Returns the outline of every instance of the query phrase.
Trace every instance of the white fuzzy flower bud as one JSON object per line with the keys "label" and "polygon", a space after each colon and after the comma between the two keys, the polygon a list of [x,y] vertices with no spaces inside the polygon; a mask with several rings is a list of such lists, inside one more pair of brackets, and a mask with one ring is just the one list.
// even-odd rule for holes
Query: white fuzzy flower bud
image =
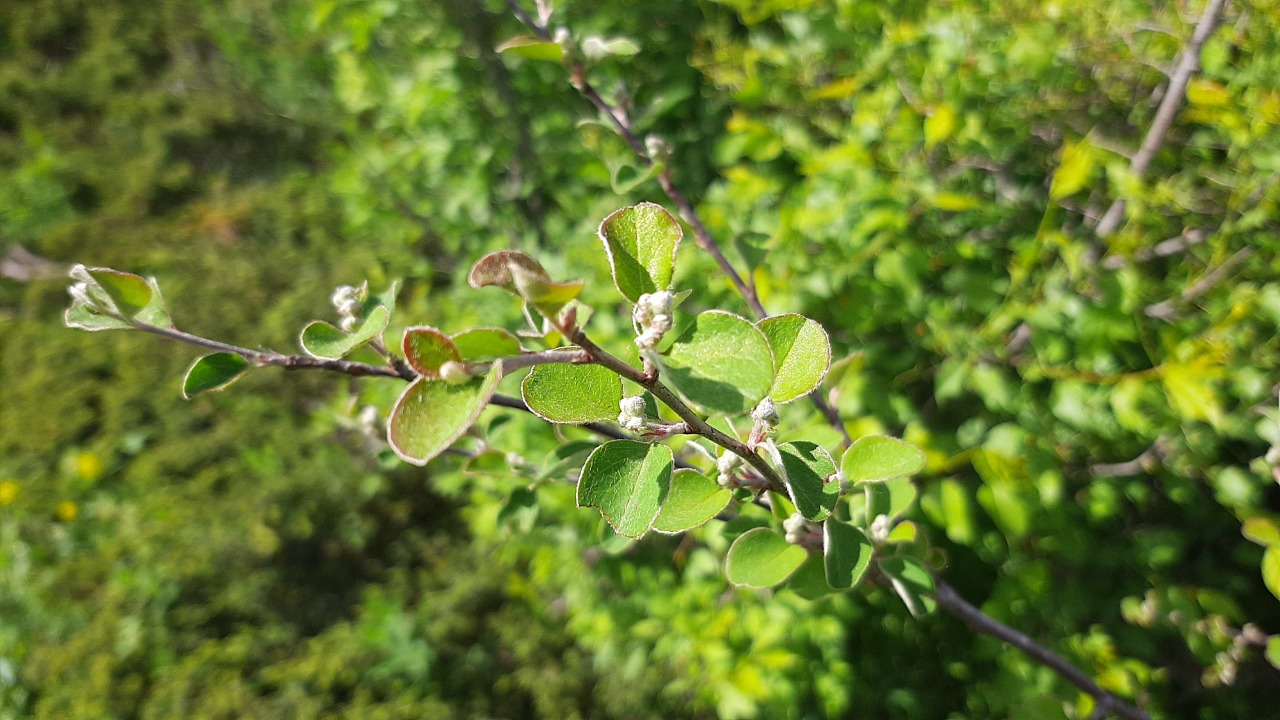
{"label": "white fuzzy flower bud", "polygon": [[873,543],[878,544],[885,542],[892,528],[891,521],[887,515],[882,514],[876,516],[872,522],[869,529]]}
{"label": "white fuzzy flower bud", "polygon": [[633,311],[633,319],[641,332],[634,342],[640,349],[651,349],[657,346],[664,334],[673,327],[673,318],[674,294],[665,290],[641,295]]}
{"label": "white fuzzy flower bud", "polygon": [[444,363],[439,370],[440,377],[449,384],[458,385],[468,382],[472,377],[465,364],[452,360]]}
{"label": "white fuzzy flower bud", "polygon": [[786,542],[794,544],[798,543],[808,527],[808,522],[800,513],[795,513],[782,522],[786,540]]}
{"label": "white fuzzy flower bud", "polygon": [[758,403],[751,413],[751,417],[756,424],[766,426],[770,428],[776,427],[780,420],[775,402],[771,398],[767,397]]}
{"label": "white fuzzy flower bud", "polygon": [[646,420],[646,404],[643,396],[638,395],[623,398],[619,403],[620,411],[618,422],[622,427],[630,431],[637,432],[644,429]]}

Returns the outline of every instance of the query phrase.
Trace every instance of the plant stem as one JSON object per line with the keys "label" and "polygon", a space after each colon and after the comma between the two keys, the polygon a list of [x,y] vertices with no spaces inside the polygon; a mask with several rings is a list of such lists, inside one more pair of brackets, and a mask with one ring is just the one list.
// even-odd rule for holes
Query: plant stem
{"label": "plant stem", "polygon": [[1094,698],[1097,703],[1095,714],[1101,712],[1100,718],[1113,714],[1129,720],[1150,720],[1148,713],[1121,700],[1096,684],[1089,676],[1056,653],[1023,633],[1008,626],[989,616],[959,596],[955,589],[939,578],[935,577],[935,598],[940,606],[978,632],[989,635],[1011,645],[1035,661],[1050,668],[1063,678]]}

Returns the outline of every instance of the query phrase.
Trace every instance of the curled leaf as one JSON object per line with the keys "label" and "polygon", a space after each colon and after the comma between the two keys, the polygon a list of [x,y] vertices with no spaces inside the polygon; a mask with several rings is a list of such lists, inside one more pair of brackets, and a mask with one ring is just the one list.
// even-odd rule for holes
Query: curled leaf
{"label": "curled leaf", "polygon": [[579,295],[584,285],[582,281],[557,282],[552,280],[540,263],[523,252],[511,250],[491,252],[476,262],[469,273],[469,284],[476,289],[488,286],[498,286],[508,290],[547,315],[553,315]]}
{"label": "curled leaf", "polygon": [[642,294],[669,289],[672,280],[676,252],[683,235],[681,227],[672,215],[659,205],[652,203],[641,203],[635,206],[622,208],[605,218],[599,226],[598,235],[604,244],[610,265],[615,286],[629,301],[636,302]]}
{"label": "curled leaf", "polygon": [[415,326],[406,329],[402,341],[402,351],[405,359],[412,368],[421,375],[428,378],[440,378],[440,368],[444,363],[452,361],[456,362],[461,360],[461,355],[450,337],[438,329],[427,326]]}
{"label": "curled leaf", "polygon": [[453,384],[429,378],[420,378],[409,385],[393,407],[388,424],[388,439],[393,451],[404,460],[415,465],[424,465],[449,447],[471,426],[492,397],[501,377],[500,366],[495,363],[484,376],[476,377],[462,384]]}

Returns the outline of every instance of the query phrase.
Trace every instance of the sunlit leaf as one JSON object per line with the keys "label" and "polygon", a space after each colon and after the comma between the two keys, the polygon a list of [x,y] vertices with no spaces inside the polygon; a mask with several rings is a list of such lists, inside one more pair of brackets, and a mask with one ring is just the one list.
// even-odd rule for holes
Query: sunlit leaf
{"label": "sunlit leaf", "polygon": [[891,519],[895,519],[907,511],[915,501],[917,494],[916,488],[910,479],[905,477],[899,477],[886,480],[865,482],[862,486],[867,497],[867,510],[869,522],[879,515],[884,515]]}
{"label": "sunlit leaf", "polygon": [[821,521],[834,510],[840,491],[840,484],[836,475],[837,470],[833,460],[826,450],[812,442],[801,441],[780,444],[778,448],[786,474],[786,482],[791,498],[799,512],[808,520]]}
{"label": "sunlit leaf", "polygon": [[561,46],[554,42],[530,35],[521,35],[509,39],[498,45],[494,50],[499,53],[515,55],[535,60],[559,63],[563,61],[564,54]]}
{"label": "sunlit leaf", "polygon": [[653,526],[656,531],[669,534],[679,533],[700,526],[721,512],[728,504],[732,495],[730,491],[720,486],[713,474],[704,474],[688,468],[674,472],[667,497]]}
{"label": "sunlit leaf", "polygon": [[1271,545],[1264,554],[1261,566],[1264,583],[1276,598],[1280,600],[1280,545]]}
{"label": "sunlit leaf", "polygon": [[1273,545],[1280,545],[1280,527],[1271,519],[1259,516],[1246,519],[1242,526],[1242,534],[1249,540],[1265,547]]}
{"label": "sunlit leaf", "polygon": [[785,403],[808,394],[822,383],[830,364],[831,356],[830,342],[826,332],[819,323],[798,314],[786,314],[761,320],[757,326],[767,338],[776,363],[776,373],[769,395],[776,402]]}
{"label": "sunlit leaf", "polygon": [[1083,189],[1090,181],[1094,165],[1094,155],[1091,144],[1085,139],[1078,142],[1067,142],[1064,146],[1059,166],[1053,177],[1050,188],[1050,198],[1056,200],[1067,197]]}
{"label": "sunlit leaf", "polygon": [[955,130],[957,122],[957,116],[955,110],[949,105],[944,104],[934,108],[926,118],[924,124],[925,146],[930,148],[949,138]]}
{"label": "sunlit leaf", "polygon": [[222,389],[240,377],[249,368],[250,362],[238,354],[227,352],[217,352],[203,356],[196,360],[185,376],[182,393],[188,399],[203,392]]}
{"label": "sunlit leaf", "polygon": [[523,382],[521,388],[524,401],[534,413],[553,423],[615,422],[618,416],[623,392],[620,377],[611,370],[597,364],[544,364],[535,366]]}
{"label": "sunlit leaf", "polygon": [[827,582],[834,588],[843,589],[857,586],[865,577],[874,555],[874,548],[863,532],[857,528],[830,516],[823,524],[823,542],[824,564]]}
{"label": "sunlit leaf", "polygon": [[758,588],[772,587],[784,581],[804,563],[808,553],[802,548],[789,543],[779,534],[766,528],[754,528],[739,536],[729,549],[726,561],[726,575],[729,581],[736,585]]}
{"label": "sunlit leaf", "polygon": [[846,479],[851,483],[886,479],[913,474],[922,469],[925,461],[925,455],[914,446],[901,440],[886,436],[870,436],[861,438],[845,451],[841,463],[841,469]]}
{"label": "sunlit leaf", "polygon": [[315,357],[331,359],[339,359],[381,335],[389,322],[389,310],[385,307],[379,306],[372,309],[371,313],[356,329],[349,333],[322,321],[314,321],[305,327],[300,336],[300,344],[306,353]]}
{"label": "sunlit leaf", "polygon": [[152,291],[150,286],[145,279],[137,275],[118,271],[107,268],[86,268],[89,274],[107,294],[118,309],[126,316],[133,317],[150,303]]}
{"label": "sunlit leaf", "polygon": [[774,369],[772,353],[765,335],[747,320],[727,312],[715,310],[702,313],[675,339],[663,359],[664,376],[671,386],[693,405],[705,413],[738,414],[750,411],[768,392],[773,383]]}
{"label": "sunlit leaf", "polygon": [[69,327],[93,332],[118,329],[130,329],[134,327],[126,322],[101,313],[76,299],[64,314],[64,323]]}
{"label": "sunlit leaf", "polygon": [[453,335],[451,339],[463,361],[475,362],[519,355],[523,351],[518,338],[510,332],[501,328],[475,328]]}
{"label": "sunlit leaf", "polygon": [[578,296],[585,284],[581,281],[556,282],[552,280],[540,263],[523,252],[506,250],[489,253],[476,262],[469,273],[469,283],[476,289],[489,286],[499,286],[515,294],[547,315],[554,315],[566,304]]}
{"label": "sunlit leaf", "polygon": [[623,208],[609,215],[599,226],[598,234],[605,247],[616,288],[628,299],[635,303],[642,294],[668,289],[673,275],[675,257],[683,232],[678,222],[661,206],[651,203],[642,203],[635,206]]}
{"label": "sunlit leaf", "polygon": [[651,527],[667,494],[672,475],[674,460],[671,450],[663,445],[643,443],[629,440],[614,440],[599,446],[585,462],[577,487],[577,503],[579,507],[592,507],[598,509],[617,534],[631,538],[637,538],[645,534]]}
{"label": "sunlit leaf", "polygon": [[410,384],[393,407],[388,424],[388,440],[395,453],[407,462],[422,466],[453,444],[474,422],[491,398],[501,377],[499,365],[494,364],[484,376],[476,377],[465,383],[457,384],[422,377]]}

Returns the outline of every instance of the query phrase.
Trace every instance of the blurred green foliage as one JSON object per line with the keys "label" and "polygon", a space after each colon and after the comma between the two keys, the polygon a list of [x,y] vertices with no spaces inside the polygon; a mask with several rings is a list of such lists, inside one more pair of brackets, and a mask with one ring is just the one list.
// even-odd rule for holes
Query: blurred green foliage
{"label": "blurred green foliage", "polygon": [[[1272,0],[1231,3],[1178,118],[1145,180],[1127,169],[1200,6],[1140,3],[710,2],[580,2],[557,12],[577,33],[631,38],[641,53],[598,66],[592,77],[610,96],[625,90],[634,124],[673,143],[675,175],[726,248],[737,246],[771,312],[799,311],[824,323],[841,355],[828,383],[852,434],[900,433],[928,454],[915,521],[948,558],[947,578],[972,602],[1072,659],[1112,692],[1144,702],[1156,717],[1266,717],[1280,702],[1280,681],[1261,644],[1280,631],[1280,603],[1262,577],[1263,553],[1280,557],[1280,486],[1267,450],[1280,444],[1280,227],[1280,6]],[[423,470],[390,462],[357,416],[367,402],[387,412],[396,383],[259,371],[228,391],[182,402],[178,388],[195,352],[129,333],[84,334],[62,327],[66,280],[30,258],[0,281],[0,718],[839,717],[1086,718],[1090,703],[1045,668],[941,615],[916,620],[885,590],[821,600],[727,589],[721,566],[727,544],[753,521],[713,522],[687,539],[656,537],[626,544],[574,504],[560,447],[579,433],[490,409],[482,418],[490,448],[521,459],[519,475],[446,456]],[[555,277],[588,278],[587,302],[614,302],[593,226],[611,210],[636,200],[664,201],[653,183],[626,188],[639,171],[624,144],[593,117],[555,65],[497,56],[491,48],[520,31],[499,2],[365,0],[132,3],[41,0],[0,6],[0,244],[58,263],[105,265],[160,277],[178,325],[211,337],[288,351],[336,284],[404,278],[399,325],[428,322],[449,332],[518,318],[507,297],[466,289],[464,268],[487,250],[517,246],[538,256]],[[692,304],[743,309],[711,262],[686,242],[675,287],[697,287]],[[838,440],[800,404],[786,407],[787,439]],[[1087,225],[1121,197],[1130,220],[1102,241]],[[630,332],[627,317],[597,311],[590,328],[607,342]]]}

